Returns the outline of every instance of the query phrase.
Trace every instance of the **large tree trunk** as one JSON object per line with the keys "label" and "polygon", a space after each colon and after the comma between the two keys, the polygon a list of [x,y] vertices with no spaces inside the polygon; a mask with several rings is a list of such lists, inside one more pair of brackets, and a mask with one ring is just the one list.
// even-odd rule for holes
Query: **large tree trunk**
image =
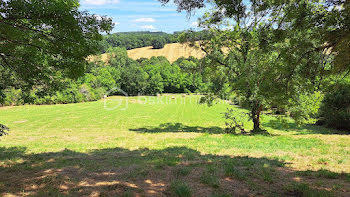
{"label": "large tree trunk", "polygon": [[260,117],[263,106],[261,104],[257,104],[252,107],[252,118],[254,125],[253,132],[260,132],[261,130]]}

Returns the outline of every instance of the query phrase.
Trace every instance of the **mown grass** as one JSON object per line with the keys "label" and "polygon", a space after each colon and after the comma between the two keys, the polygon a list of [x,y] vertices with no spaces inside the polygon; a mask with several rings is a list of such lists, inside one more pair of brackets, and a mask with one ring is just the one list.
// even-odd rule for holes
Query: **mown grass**
{"label": "mown grass", "polygon": [[[0,195],[34,195],[79,196],[83,195],[108,196],[133,196],[137,195],[154,196],[177,195],[176,191],[194,196],[270,195],[275,194],[282,196],[291,195],[333,194],[346,196],[350,194],[350,136],[317,126],[307,125],[299,128],[291,121],[284,128],[272,115],[264,115],[262,119],[263,126],[272,135],[257,135],[253,136],[225,134],[223,112],[228,108],[235,108],[238,114],[244,110],[225,102],[209,107],[198,104],[199,96],[190,96],[174,95],[167,95],[159,97],[113,97],[105,101],[63,105],[6,107],[0,109],[0,121],[11,128],[10,134],[0,140]],[[245,126],[249,129],[253,126],[247,120]]]}

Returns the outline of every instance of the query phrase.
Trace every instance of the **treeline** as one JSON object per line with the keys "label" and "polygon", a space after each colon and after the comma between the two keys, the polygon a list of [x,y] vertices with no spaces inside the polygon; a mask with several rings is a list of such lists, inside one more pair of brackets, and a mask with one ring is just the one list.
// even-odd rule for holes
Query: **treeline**
{"label": "treeline", "polygon": [[29,104],[62,104],[83,102],[99,100],[106,94],[113,95],[117,95],[121,94],[120,89],[127,93],[129,96],[142,95],[155,95],[158,93],[182,93],[201,92],[206,91],[211,82],[204,80],[205,70],[200,66],[203,60],[199,60],[193,57],[187,58],[181,58],[172,64],[164,57],[153,57],[150,59],[140,59],[136,61],[129,58],[125,49],[117,48],[107,50],[112,56],[108,64],[99,60],[89,63],[84,75],[76,80],[62,78],[59,90],[55,90],[54,85],[51,87],[37,86],[28,91],[23,91],[20,89],[11,88],[6,90],[4,100],[2,103],[3,106]]}
{"label": "treeline", "polygon": [[116,48],[114,47],[124,48],[128,50],[138,48],[149,46],[153,46],[156,44],[155,48],[162,48],[165,44],[178,42],[177,36],[178,38],[179,33],[169,34],[162,32],[149,32],[145,31],[147,32],[132,32],[118,33],[104,36],[103,40],[101,41],[101,45],[100,49],[101,53],[105,53],[110,47]]}

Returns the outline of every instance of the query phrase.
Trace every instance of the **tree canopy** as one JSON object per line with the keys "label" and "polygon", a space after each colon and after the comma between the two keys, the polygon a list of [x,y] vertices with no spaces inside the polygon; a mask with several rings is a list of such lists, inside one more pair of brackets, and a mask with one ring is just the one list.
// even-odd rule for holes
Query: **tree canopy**
{"label": "tree canopy", "polygon": [[101,32],[108,32],[112,30],[113,25],[111,19],[87,13],[78,9],[79,5],[79,0],[64,0],[60,1],[52,0],[9,0],[0,2],[0,94],[7,87],[15,87],[25,89],[37,85],[51,84],[50,87],[53,87],[53,82],[59,80],[60,76],[78,77],[84,73],[87,57],[98,52],[99,42],[102,38]]}
{"label": "tree canopy", "polygon": [[126,48],[127,50],[144,47],[148,46],[152,46],[154,40],[163,40],[161,41],[165,43],[163,44],[169,43],[173,43],[178,41],[177,39],[178,33],[170,34],[169,34],[162,32],[149,32],[145,31],[147,32],[122,32],[114,34],[109,35],[105,35],[102,41],[101,42],[101,52],[104,53],[111,47],[113,47]]}
{"label": "tree canopy", "polygon": [[[200,20],[200,26],[210,32],[198,42],[197,34],[190,31],[186,34],[181,36],[184,42],[191,41],[193,45],[198,47],[207,53],[208,65],[216,70],[223,70],[222,74],[213,72],[213,75],[227,75],[226,82],[221,84],[228,84],[233,93],[243,98],[246,106],[250,111],[249,115],[255,125],[253,131],[261,131],[260,124],[260,112],[267,108],[293,106],[302,95],[311,94],[320,86],[322,76],[335,72],[343,72],[350,68],[348,61],[343,62],[350,53],[348,47],[349,40],[348,15],[349,3],[342,1],[317,2],[313,1],[239,1],[214,0],[214,8],[203,16]],[[204,1],[198,0],[176,0],[179,10],[193,11],[193,9],[205,6]],[[168,1],[160,1],[164,3],[170,2]],[[217,89],[213,92],[217,94]]]}
{"label": "tree canopy", "polygon": [[154,49],[160,49],[164,48],[164,46],[166,42],[164,38],[158,38],[153,40],[152,41],[152,45]]}
{"label": "tree canopy", "polygon": [[[213,17],[213,21],[221,21],[228,18],[240,24],[247,23],[253,24],[259,22],[268,22],[269,18],[279,19],[279,23],[274,26],[274,35],[278,38],[284,39],[297,31],[312,30],[313,36],[323,40],[323,44],[319,46],[315,46],[311,51],[332,51],[335,55],[334,66],[334,71],[339,72],[350,69],[350,1],[344,0],[325,0],[319,1],[305,0],[301,1],[295,0],[288,1],[280,0],[234,0],[230,1],[224,0],[213,0],[212,2],[217,7],[212,11]],[[173,0],[178,7],[178,11],[186,11],[190,13],[197,9],[206,7],[206,0]],[[260,20],[256,21],[247,15],[253,6],[254,11],[260,15]],[[161,3],[166,4],[171,0],[159,0]],[[285,32],[287,27],[290,33]],[[247,20],[242,21],[243,18]]]}

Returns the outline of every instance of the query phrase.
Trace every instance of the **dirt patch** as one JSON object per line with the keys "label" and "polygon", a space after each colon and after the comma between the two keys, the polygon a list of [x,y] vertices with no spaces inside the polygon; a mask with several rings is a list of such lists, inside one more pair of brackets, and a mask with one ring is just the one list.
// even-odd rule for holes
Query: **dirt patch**
{"label": "dirt patch", "polygon": [[[0,196],[26,196],[30,195],[41,196],[55,196],[59,195],[80,196],[119,196],[127,193],[137,196],[172,196],[174,191],[170,188],[173,181],[180,181],[186,184],[191,192],[192,196],[210,196],[214,193],[223,193],[230,196],[270,196],[275,193],[283,196],[296,194],[301,188],[285,189],[289,185],[295,183],[309,184],[313,191],[333,192],[338,196],[350,196],[350,183],[348,174],[333,173],[328,171],[298,171],[284,166],[285,164],[277,160],[262,158],[235,156],[204,155],[197,151],[182,147],[173,147],[163,150],[154,150],[144,149],[130,150],[119,148],[93,150],[89,153],[76,152],[66,149],[57,153],[21,154],[13,150],[6,155],[0,155],[0,161],[11,160],[11,156],[20,157],[21,162],[13,162],[0,166]],[[208,174],[210,176],[202,176]]]}
{"label": "dirt patch", "polygon": [[19,124],[28,122],[28,120],[21,120],[13,122],[15,124]]}

